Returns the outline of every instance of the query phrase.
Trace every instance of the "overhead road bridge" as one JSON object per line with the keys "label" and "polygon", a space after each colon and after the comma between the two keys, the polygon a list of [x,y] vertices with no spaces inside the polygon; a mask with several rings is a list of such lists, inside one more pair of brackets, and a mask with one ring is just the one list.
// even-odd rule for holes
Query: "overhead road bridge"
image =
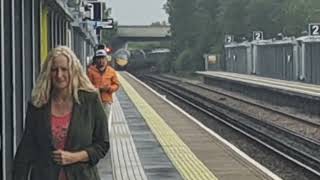
{"label": "overhead road bridge", "polygon": [[112,46],[116,48],[120,48],[124,47],[126,48],[128,42],[136,42],[157,41],[167,41],[171,39],[171,37],[170,26],[153,26],[133,25],[132,26],[126,25],[119,25],[117,29],[117,33],[115,38],[111,41]]}

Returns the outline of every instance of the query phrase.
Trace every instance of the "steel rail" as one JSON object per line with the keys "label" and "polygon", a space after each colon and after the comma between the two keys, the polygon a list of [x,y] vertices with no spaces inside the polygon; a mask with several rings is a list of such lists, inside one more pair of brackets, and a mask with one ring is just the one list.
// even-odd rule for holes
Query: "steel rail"
{"label": "steel rail", "polygon": [[[301,151],[295,147],[289,145],[278,139],[277,139],[269,134],[262,132],[259,128],[250,126],[229,116],[203,104],[203,101],[196,101],[192,98],[186,96],[172,89],[172,84],[170,88],[169,85],[159,84],[159,82],[154,82],[153,80],[152,84],[167,93],[197,109],[237,131],[255,141],[267,148],[287,159],[317,176],[320,177],[320,170],[319,163],[320,165],[320,160],[305,152]],[[292,133],[280,128],[263,122],[259,120],[259,123],[262,123],[270,128],[271,126],[278,131],[283,131],[283,133],[290,134],[291,137],[297,135]],[[302,139],[307,141],[309,145],[314,142],[309,141],[306,139]],[[301,138],[303,137],[297,136],[294,138]],[[319,144],[314,144],[317,146]],[[150,78],[148,81],[150,82]]]}

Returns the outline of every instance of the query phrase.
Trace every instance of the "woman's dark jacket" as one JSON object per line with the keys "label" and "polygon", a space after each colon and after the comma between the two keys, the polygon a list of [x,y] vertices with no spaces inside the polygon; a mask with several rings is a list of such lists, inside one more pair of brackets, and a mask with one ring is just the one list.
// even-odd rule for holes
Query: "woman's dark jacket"
{"label": "woman's dark jacket", "polygon": [[79,96],[80,104],[74,102],[72,113],[72,118],[69,127],[67,138],[67,142],[64,150],[74,152],[85,150],[89,156],[89,161],[64,166],[60,166],[55,163],[52,158],[52,153],[55,149],[53,145],[51,130],[51,122],[50,124],[51,110],[50,103],[38,108],[29,103],[26,116],[26,127],[15,157],[14,164],[14,180],[26,180],[28,176],[30,168],[32,166],[31,175],[31,180],[57,180],[60,168],[64,168],[65,171],[69,180],[100,180],[96,166],[100,158],[103,158],[109,149],[108,125],[107,118],[98,94],[81,91],[79,91]]}

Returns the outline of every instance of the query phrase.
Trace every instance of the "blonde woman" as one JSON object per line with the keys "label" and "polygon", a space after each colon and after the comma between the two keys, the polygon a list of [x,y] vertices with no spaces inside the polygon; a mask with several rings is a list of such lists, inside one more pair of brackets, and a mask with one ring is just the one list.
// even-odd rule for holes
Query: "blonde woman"
{"label": "blonde woman", "polygon": [[32,92],[32,102],[28,104],[26,119],[26,127],[15,157],[14,164],[14,180],[25,180],[29,175],[34,180],[96,180],[100,179],[97,171],[96,165],[101,158],[103,158],[109,149],[109,145],[107,119],[98,93],[91,83],[83,70],[79,61],[71,49],[64,46],[60,46],[52,50],[44,63],[36,85]]}

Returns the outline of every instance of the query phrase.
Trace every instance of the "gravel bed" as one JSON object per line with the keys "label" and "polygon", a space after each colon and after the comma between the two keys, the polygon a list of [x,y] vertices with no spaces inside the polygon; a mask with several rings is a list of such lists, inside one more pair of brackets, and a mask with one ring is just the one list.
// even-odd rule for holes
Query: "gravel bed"
{"label": "gravel bed", "polygon": [[173,79],[184,82],[188,82],[194,84],[195,84],[209,88],[215,91],[222,92],[235,97],[248,100],[257,104],[260,104],[270,108],[279,110],[286,113],[301,118],[299,119],[304,119],[318,123],[320,123],[320,113],[317,115],[301,112],[301,111],[291,107],[287,106],[281,106],[273,104],[260,100],[255,99],[251,97],[249,97],[244,94],[238,92],[228,91],[220,87],[211,85],[205,84],[200,80],[192,80],[185,78],[173,76],[172,75],[162,74],[161,76],[166,78]]}
{"label": "gravel bed", "polygon": [[234,109],[240,112],[248,115],[256,119],[270,122],[279,126],[285,128],[302,135],[302,136],[307,137],[316,141],[320,142],[320,128],[297,120],[287,116],[270,111],[247,103],[236,100],[220,94],[214,93],[214,92],[190,85],[186,83],[180,82],[175,83],[182,87],[186,88],[203,96],[212,101],[218,102]]}
{"label": "gravel bed", "polygon": [[251,102],[262,105],[268,107],[272,109],[276,109],[285,113],[290,114],[301,119],[305,119],[312,122],[320,123],[320,112],[318,116],[317,116],[313,114],[302,113],[297,110],[297,109],[287,106],[280,106],[268,103],[264,101],[255,99],[247,96],[239,92],[227,91],[224,89],[219,87],[206,84],[199,80],[191,80],[184,78],[164,74],[160,76],[171,79],[174,79],[180,81],[198,85],[201,86],[211,89],[214,91],[222,92],[227,94],[241,99],[245,99]]}

